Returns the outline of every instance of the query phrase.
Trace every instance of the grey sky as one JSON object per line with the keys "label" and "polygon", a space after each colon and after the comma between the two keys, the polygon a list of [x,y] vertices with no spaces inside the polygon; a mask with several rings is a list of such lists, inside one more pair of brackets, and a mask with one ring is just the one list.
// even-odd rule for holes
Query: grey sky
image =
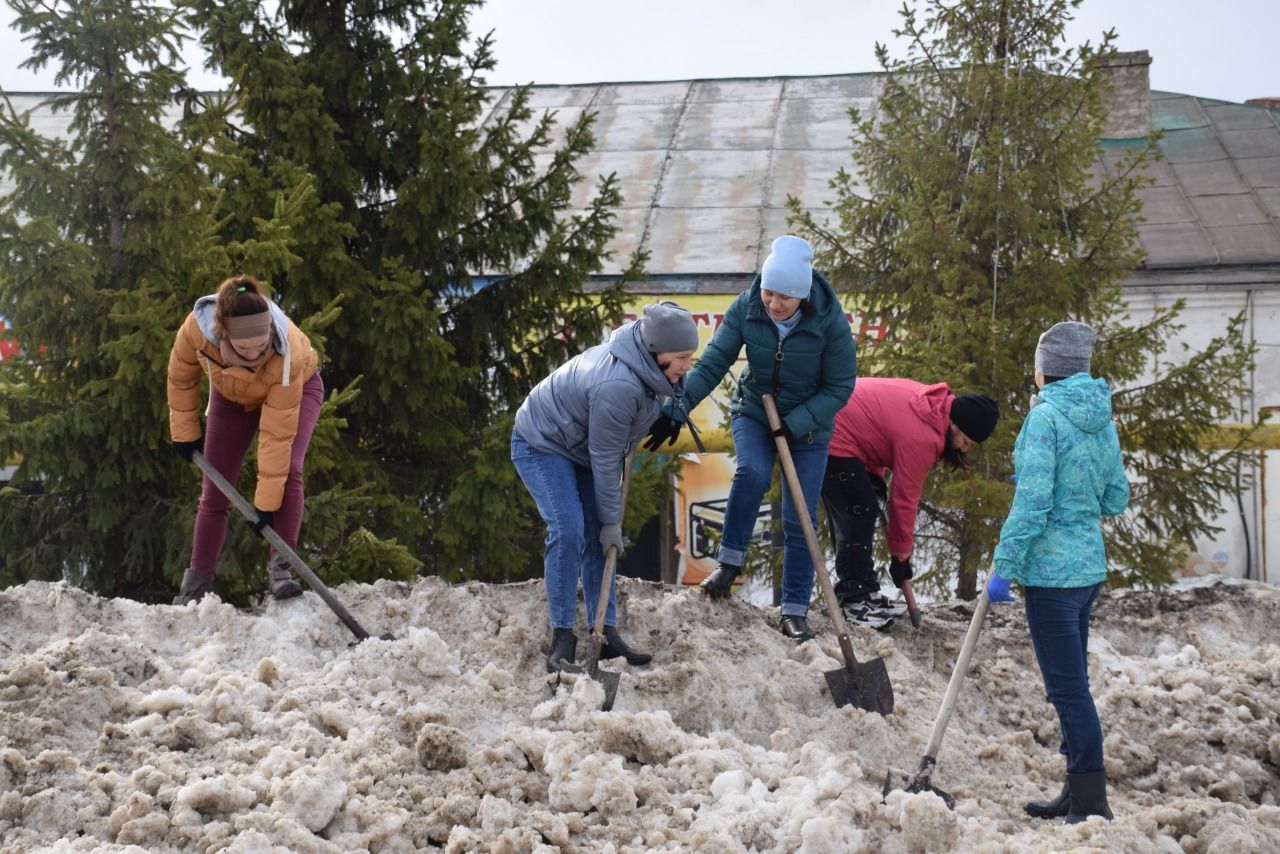
{"label": "grey sky", "polygon": [[[473,20],[473,31],[495,30],[498,66],[489,83],[556,83],[844,73],[876,70],[874,43],[891,41],[902,0],[577,0],[491,0]],[[1280,3],[1268,0],[1085,0],[1068,32],[1070,42],[1097,41],[1103,29],[1116,28],[1120,50],[1148,49],[1152,55],[1152,88],[1235,101],[1280,94],[1280,64],[1275,45]],[[10,91],[51,90],[53,73],[49,68],[37,75],[17,67],[28,53],[17,34],[7,27],[13,16],[6,4],[0,10],[0,52],[0,86]],[[189,82],[201,88],[215,88],[221,81],[193,68]]]}

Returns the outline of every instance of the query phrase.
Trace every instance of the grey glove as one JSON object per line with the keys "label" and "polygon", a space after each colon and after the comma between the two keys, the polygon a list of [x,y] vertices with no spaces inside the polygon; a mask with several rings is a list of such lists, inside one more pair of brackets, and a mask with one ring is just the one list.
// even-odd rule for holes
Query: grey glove
{"label": "grey glove", "polygon": [[604,554],[607,558],[610,547],[616,547],[620,557],[625,547],[625,544],[620,523],[602,525],[599,540]]}

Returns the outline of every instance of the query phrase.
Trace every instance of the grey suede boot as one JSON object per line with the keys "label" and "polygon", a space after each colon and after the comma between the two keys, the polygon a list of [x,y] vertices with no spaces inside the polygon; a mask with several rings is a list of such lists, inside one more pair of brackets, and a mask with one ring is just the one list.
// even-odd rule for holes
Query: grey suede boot
{"label": "grey suede boot", "polygon": [[293,572],[288,563],[281,555],[275,553],[269,561],[267,568],[269,592],[277,600],[282,600],[298,596],[303,592],[301,586],[294,576]]}
{"label": "grey suede boot", "polygon": [[199,574],[189,567],[184,572],[179,593],[173,600],[172,604],[180,606],[199,600],[208,593],[212,591],[213,583],[213,577]]}

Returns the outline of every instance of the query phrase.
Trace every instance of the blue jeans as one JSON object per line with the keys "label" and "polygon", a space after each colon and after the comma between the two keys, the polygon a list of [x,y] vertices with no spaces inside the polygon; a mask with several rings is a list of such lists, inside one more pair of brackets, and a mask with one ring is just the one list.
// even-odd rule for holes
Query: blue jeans
{"label": "blue jeans", "polygon": [[[736,467],[726,506],[721,543],[717,557],[720,562],[741,567],[762,499],[771,482],[776,452],[775,440],[766,426],[747,416],[736,416],[731,420],[736,456]],[[784,548],[781,614],[805,616],[811,600],[815,573],[794,501],[784,478],[782,496]],[[807,443],[791,438],[789,448],[804,495],[811,523],[817,531],[817,509],[826,465],[828,443]]]}
{"label": "blue jeans", "polygon": [[[598,601],[605,560],[599,543],[600,525],[596,508],[593,478],[590,469],[578,466],[566,458],[534,449],[521,437],[513,431],[511,442],[511,457],[517,471],[534,500],[548,530],[545,540],[544,573],[546,594],[553,628],[571,628],[575,626],[578,580],[582,578],[589,625],[594,625],[594,611]],[[604,624],[611,626],[616,625],[616,573],[608,601]]]}
{"label": "blue jeans", "polygon": [[1095,705],[1089,689],[1087,650],[1090,613],[1101,589],[1101,583],[1086,587],[1072,588],[1024,587],[1025,605],[1029,630],[1048,696],[1059,716],[1067,760],[1067,773],[1073,774],[1103,771],[1103,736]]}

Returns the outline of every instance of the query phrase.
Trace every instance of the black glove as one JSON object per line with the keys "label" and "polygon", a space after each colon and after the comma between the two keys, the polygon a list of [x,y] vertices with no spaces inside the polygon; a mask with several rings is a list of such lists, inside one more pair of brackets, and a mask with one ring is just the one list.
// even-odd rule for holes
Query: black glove
{"label": "black glove", "polygon": [[784,421],[780,427],[771,431],[771,435],[776,438],[779,437],[788,440],[792,439],[792,434]]}
{"label": "black glove", "polygon": [[255,536],[261,537],[263,528],[269,526],[274,527],[273,522],[273,517],[274,511],[265,511],[254,507],[258,517],[256,522],[248,522]]}
{"label": "black glove", "polygon": [[891,578],[896,587],[902,589],[904,582],[913,578],[913,572],[909,558],[900,561],[897,558],[891,557],[889,570]]}
{"label": "black glove", "polygon": [[648,440],[642,445],[648,452],[654,452],[665,442],[669,445],[673,445],[676,441],[683,426],[683,422],[676,420],[663,413],[650,427]]}
{"label": "black glove", "polygon": [[173,448],[185,461],[189,463],[193,462],[193,453],[196,451],[203,453],[203,445],[204,439],[203,435],[196,440],[187,442],[174,440],[172,443]]}

